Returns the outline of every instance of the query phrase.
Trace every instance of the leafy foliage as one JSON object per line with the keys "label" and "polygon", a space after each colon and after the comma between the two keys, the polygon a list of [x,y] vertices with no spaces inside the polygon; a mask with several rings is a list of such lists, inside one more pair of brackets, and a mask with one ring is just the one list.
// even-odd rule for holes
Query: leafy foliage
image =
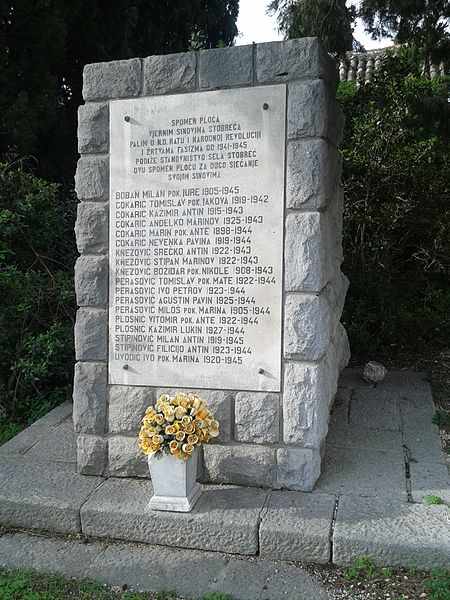
{"label": "leafy foliage", "polygon": [[[12,424],[25,424],[34,421],[67,397],[72,379],[74,302],[73,281],[73,268],[76,252],[73,234],[75,199],[72,194],[62,193],[58,186],[36,178],[20,169],[14,169],[0,164],[0,408],[0,424],[10,419]],[[8,437],[6,432],[17,433],[10,423],[3,431],[3,436]]]}
{"label": "leafy foliage", "polygon": [[340,54],[352,49],[353,43],[352,24],[356,16],[356,10],[353,5],[347,6],[345,0],[316,0],[312,2],[301,0],[271,0],[267,11],[277,14],[280,31],[284,33],[287,38],[308,37],[319,37],[323,45],[328,51]]}
{"label": "leafy foliage", "polygon": [[448,283],[450,248],[450,211],[448,196],[450,182],[447,96],[448,80],[441,78],[430,80],[420,76],[419,70],[406,52],[399,51],[384,62],[377,76],[376,84],[358,87],[350,83],[341,83],[338,94],[346,116],[346,131],[343,146],[343,174],[346,199],[344,210],[344,269],[351,281],[345,312],[345,321],[350,335],[353,352],[360,356],[380,351],[396,343],[419,351],[429,344],[444,345],[450,337],[450,291]]}

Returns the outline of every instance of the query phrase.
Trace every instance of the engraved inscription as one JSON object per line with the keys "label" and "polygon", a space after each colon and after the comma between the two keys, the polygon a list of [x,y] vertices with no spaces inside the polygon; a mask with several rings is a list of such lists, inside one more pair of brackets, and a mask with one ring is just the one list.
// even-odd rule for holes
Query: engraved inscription
{"label": "engraved inscription", "polygon": [[285,85],[116,101],[111,102],[110,279],[109,370],[111,383],[137,385],[278,391],[280,387],[284,180],[285,108]]}

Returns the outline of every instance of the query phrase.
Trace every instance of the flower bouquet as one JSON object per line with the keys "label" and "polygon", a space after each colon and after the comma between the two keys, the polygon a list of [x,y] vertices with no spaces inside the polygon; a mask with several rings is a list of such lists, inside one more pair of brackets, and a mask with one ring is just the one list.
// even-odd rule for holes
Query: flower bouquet
{"label": "flower bouquet", "polygon": [[165,394],[159,397],[154,406],[149,406],[143,418],[139,438],[139,445],[143,453],[148,455],[149,469],[155,494],[150,501],[150,508],[158,510],[190,511],[201,494],[202,489],[200,484],[196,483],[197,459],[197,447],[219,435],[219,426],[205,401],[193,393],[177,393],[173,396]]}

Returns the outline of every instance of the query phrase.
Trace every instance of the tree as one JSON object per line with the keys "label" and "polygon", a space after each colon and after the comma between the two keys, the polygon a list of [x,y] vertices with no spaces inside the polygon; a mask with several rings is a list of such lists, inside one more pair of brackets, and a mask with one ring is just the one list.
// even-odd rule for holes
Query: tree
{"label": "tree", "polygon": [[448,18],[450,18],[450,0],[362,0],[359,11],[359,15],[365,23],[367,29],[374,38],[389,37],[399,44],[409,44],[416,50],[420,49],[425,57],[430,57],[435,60],[439,60],[447,56],[450,46],[450,35]]}
{"label": "tree", "polygon": [[169,1],[153,0],[0,0],[0,161],[32,154],[36,158],[37,172],[50,180],[72,182],[76,158],[76,111],[81,102],[82,69],[86,63],[184,51],[188,49],[190,37],[193,31],[201,31],[205,38],[207,46],[217,46],[220,41],[231,46],[237,33],[238,0],[173,0]]}
{"label": "tree", "polygon": [[286,38],[317,36],[328,51],[340,54],[352,49],[354,41],[352,31],[352,24],[356,16],[356,8],[352,5],[348,7],[345,0],[272,0],[267,11],[277,14],[280,31],[284,33]]}

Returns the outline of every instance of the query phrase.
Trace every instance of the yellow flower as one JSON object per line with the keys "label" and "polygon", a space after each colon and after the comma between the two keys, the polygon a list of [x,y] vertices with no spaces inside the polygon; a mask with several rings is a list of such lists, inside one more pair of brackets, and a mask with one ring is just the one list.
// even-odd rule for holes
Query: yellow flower
{"label": "yellow flower", "polygon": [[195,432],[195,427],[193,423],[191,423],[186,426],[185,430],[187,434],[194,434]]}
{"label": "yellow flower", "polygon": [[181,422],[184,427],[186,427],[191,423],[192,419],[192,417],[186,415],[182,417]]}
{"label": "yellow flower", "polygon": [[165,427],[165,434],[168,435],[174,435],[176,432],[176,430],[174,426],[173,425],[169,425]]}
{"label": "yellow flower", "polygon": [[194,446],[188,443],[187,443],[182,445],[182,451],[188,455],[192,454],[194,450]]}
{"label": "yellow flower", "polygon": [[159,413],[155,415],[155,420],[158,425],[162,425],[164,422],[164,416],[161,414]]}
{"label": "yellow flower", "polygon": [[188,436],[187,439],[188,444],[194,445],[196,444],[198,440],[198,436],[194,434],[192,434]]}
{"label": "yellow flower", "polygon": [[176,440],[179,442],[183,441],[185,437],[186,433],[182,431],[178,431],[175,436]]}
{"label": "yellow flower", "polygon": [[165,418],[168,422],[173,422],[175,418],[175,412],[173,408],[174,407],[168,406],[163,408],[163,410]]}
{"label": "yellow flower", "polygon": [[174,440],[169,443],[169,448],[171,452],[178,450],[178,442]]}
{"label": "yellow flower", "polygon": [[159,435],[154,435],[151,439],[151,440],[154,445],[158,445],[162,444],[164,440],[163,436]]}
{"label": "yellow flower", "polygon": [[181,406],[177,406],[175,409],[175,417],[178,419],[182,419],[182,418],[186,413],[186,409]]}

